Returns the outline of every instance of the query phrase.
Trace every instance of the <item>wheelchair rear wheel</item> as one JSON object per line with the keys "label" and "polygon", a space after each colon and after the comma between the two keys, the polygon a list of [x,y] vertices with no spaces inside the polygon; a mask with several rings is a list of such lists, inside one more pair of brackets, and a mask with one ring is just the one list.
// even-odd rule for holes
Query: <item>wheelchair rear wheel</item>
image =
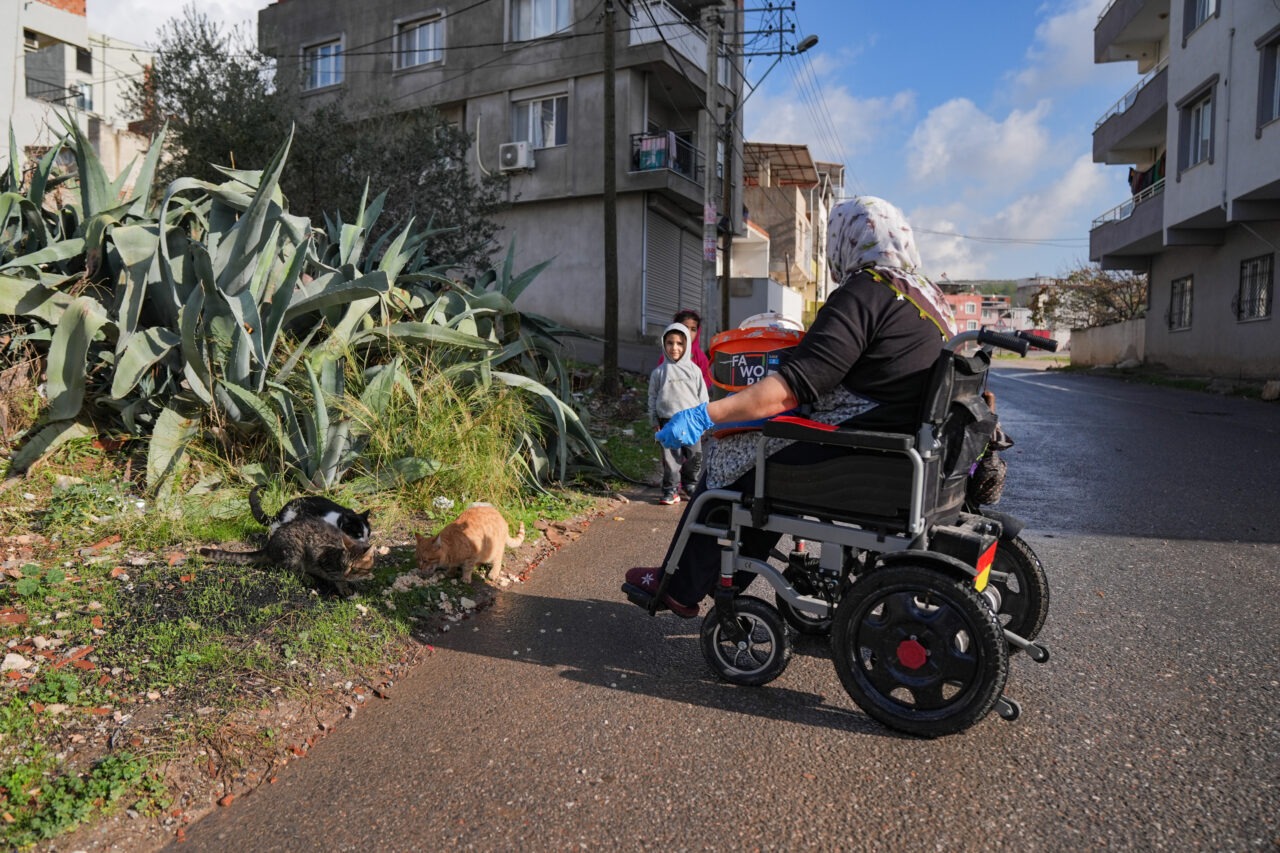
{"label": "wheelchair rear wheel", "polygon": [[1004,628],[1028,640],[1034,640],[1044,625],[1049,607],[1049,586],[1044,568],[1036,554],[1026,542],[1019,537],[1008,540],[1001,540],[997,548],[989,585],[995,587],[1000,594],[1001,604],[997,615]]}
{"label": "wheelchair rear wheel", "polygon": [[935,737],[963,731],[987,715],[1001,694],[1008,676],[1008,653],[1001,627],[984,598],[969,581],[927,564],[891,565],[871,572],[855,582],[836,609],[832,633],[833,663],[848,694],[870,716],[888,727],[921,737]]}
{"label": "wheelchair rear wheel", "polygon": [[713,673],[731,683],[747,686],[759,686],[775,680],[785,669],[792,655],[792,643],[785,624],[776,609],[769,603],[753,596],[741,595],[733,601],[738,622],[746,634],[745,639],[735,641],[723,631],[715,607],[704,617],[701,628],[701,644],[705,659]]}

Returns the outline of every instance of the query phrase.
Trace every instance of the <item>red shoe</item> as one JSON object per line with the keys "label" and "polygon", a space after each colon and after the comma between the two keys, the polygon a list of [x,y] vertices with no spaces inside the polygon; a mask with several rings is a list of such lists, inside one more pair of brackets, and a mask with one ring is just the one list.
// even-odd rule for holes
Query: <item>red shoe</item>
{"label": "red shoe", "polygon": [[[651,596],[656,594],[663,571],[660,567],[636,567],[626,571],[625,582],[647,593]],[[699,615],[699,607],[684,605],[677,601],[669,594],[663,594],[661,604],[680,617],[688,619],[695,618]]]}

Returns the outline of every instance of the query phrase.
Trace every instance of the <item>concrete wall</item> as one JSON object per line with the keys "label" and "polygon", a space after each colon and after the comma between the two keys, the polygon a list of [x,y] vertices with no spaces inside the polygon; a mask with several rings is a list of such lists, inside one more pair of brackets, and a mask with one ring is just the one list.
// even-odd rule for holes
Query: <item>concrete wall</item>
{"label": "concrete wall", "polygon": [[1071,364],[1087,366],[1113,365],[1135,359],[1141,362],[1144,358],[1146,324],[1144,319],[1137,319],[1102,327],[1072,330]]}
{"label": "concrete wall", "polygon": [[[1247,229],[1238,225],[1228,228],[1223,246],[1171,247],[1153,259],[1150,281],[1150,305],[1146,320],[1146,361],[1180,373],[1254,379],[1280,378],[1280,329],[1273,302],[1271,315],[1260,319],[1238,321],[1234,308],[1243,260],[1271,253],[1273,260],[1272,300],[1280,293],[1275,278],[1280,255],[1274,248],[1280,244],[1280,222],[1254,222]],[[1191,328],[1170,331],[1168,324],[1172,281],[1188,275],[1193,276]]]}

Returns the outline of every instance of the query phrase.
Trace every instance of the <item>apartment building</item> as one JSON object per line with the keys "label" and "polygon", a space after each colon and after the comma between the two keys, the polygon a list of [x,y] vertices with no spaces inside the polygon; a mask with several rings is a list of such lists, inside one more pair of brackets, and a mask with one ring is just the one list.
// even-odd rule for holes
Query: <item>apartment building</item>
{"label": "apartment building", "polygon": [[[432,106],[473,136],[468,167],[484,173],[507,173],[511,208],[501,218],[503,243],[515,242],[517,265],[526,267],[550,258],[553,263],[520,298],[522,308],[596,335],[604,331],[604,31],[599,0],[440,0],[426,5],[410,0],[279,0],[258,13],[261,50],[277,59],[278,86],[296,88],[305,101],[341,96],[347,104],[397,110]],[[724,149],[707,105],[709,89],[716,117],[728,116],[741,90],[741,77],[723,51],[708,81],[708,27],[701,22],[708,9],[724,18],[722,46],[734,44],[734,8],[703,0],[638,0],[615,4],[615,133],[618,246],[620,364],[629,368],[627,343],[633,345],[646,366],[652,361],[651,342],[681,306],[710,314],[718,303],[715,292],[708,293],[704,262],[716,252],[703,235],[706,201],[723,199]],[[741,210],[740,189],[729,208]]]}
{"label": "apartment building", "polygon": [[1280,230],[1280,5],[1265,0],[1113,0],[1101,13],[1094,30],[1095,62],[1134,62],[1140,80],[1098,119],[1092,140],[1095,162],[1126,166],[1132,198],[1095,219],[1090,236],[1090,257],[1105,268],[1147,271],[1150,283],[1145,332],[1145,361],[1178,371],[1238,378],[1280,377],[1280,336],[1274,309],[1276,267]]}
{"label": "apartment building", "polygon": [[[807,145],[748,142],[744,145],[744,202],[748,218],[769,235],[769,262],[767,275],[781,285],[799,291],[807,303],[825,300],[829,287],[825,256],[826,224],[830,210],[843,187],[843,167],[837,164],[814,162]],[[734,253],[739,250],[735,239]]]}
{"label": "apartment building", "polygon": [[10,36],[0,36],[0,67],[14,73],[9,85],[0,86],[0,115],[7,116],[26,168],[66,133],[61,118],[69,116],[93,144],[109,176],[114,178],[147,146],[147,139],[131,132],[123,97],[132,80],[142,75],[151,55],[137,46],[88,30],[85,0],[0,0],[0,18],[13,24]]}

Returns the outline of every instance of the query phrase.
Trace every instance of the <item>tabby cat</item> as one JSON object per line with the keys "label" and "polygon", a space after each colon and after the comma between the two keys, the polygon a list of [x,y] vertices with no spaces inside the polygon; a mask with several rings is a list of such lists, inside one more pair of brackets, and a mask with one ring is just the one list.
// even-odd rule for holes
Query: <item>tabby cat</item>
{"label": "tabby cat", "polygon": [[477,565],[488,564],[491,568],[484,578],[500,573],[505,549],[519,547],[524,541],[525,529],[522,521],[517,537],[510,537],[508,523],[497,509],[486,503],[474,503],[463,511],[456,520],[447,525],[433,538],[416,534],[415,552],[417,569],[422,572],[460,567],[462,581],[470,584],[473,571]]}
{"label": "tabby cat", "polygon": [[273,516],[269,516],[263,511],[258,494],[261,487],[255,485],[249,494],[249,505],[256,520],[269,528],[269,533],[274,533],[281,525],[303,518],[314,518],[329,523],[359,542],[368,543],[372,530],[369,523],[370,511],[359,513],[322,496],[300,496],[289,501]]}
{"label": "tabby cat", "polygon": [[281,524],[270,533],[265,547],[257,551],[237,552],[202,547],[199,552],[202,556],[226,563],[275,566],[320,580],[330,585],[343,597],[351,593],[350,583],[366,580],[371,576],[376,554],[374,547],[369,542],[360,542],[334,526],[317,518],[301,517]]}

